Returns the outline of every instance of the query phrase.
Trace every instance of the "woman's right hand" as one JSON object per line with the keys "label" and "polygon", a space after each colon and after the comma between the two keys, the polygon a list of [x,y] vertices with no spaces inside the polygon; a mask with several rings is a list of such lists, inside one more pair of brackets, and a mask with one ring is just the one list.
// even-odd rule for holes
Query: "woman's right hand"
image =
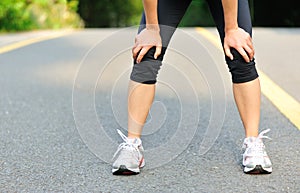
{"label": "woman's right hand", "polygon": [[149,50],[151,48],[155,46],[156,48],[154,56],[154,60],[155,58],[156,60],[161,53],[162,45],[162,43],[160,35],[159,30],[155,29],[149,29],[145,28],[136,36],[135,40],[135,44],[132,50],[133,57],[136,62],[139,63],[141,62],[144,56]]}

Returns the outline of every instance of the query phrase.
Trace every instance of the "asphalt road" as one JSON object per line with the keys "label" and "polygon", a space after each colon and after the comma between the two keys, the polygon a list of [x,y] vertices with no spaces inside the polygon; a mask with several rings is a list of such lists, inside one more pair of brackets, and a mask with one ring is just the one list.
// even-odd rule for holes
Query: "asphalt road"
{"label": "asphalt road", "polygon": [[[244,175],[241,166],[241,148],[244,135],[241,122],[232,97],[230,77],[221,52],[195,29],[191,28],[177,31],[165,59],[165,63],[159,75],[159,80],[155,102],[142,137],[146,153],[146,166],[138,176],[112,176],[110,163],[114,152],[121,140],[115,129],[126,131],[126,91],[131,65],[130,47],[136,30],[98,29],[76,31],[65,36],[32,44],[12,51],[0,54],[0,137],[0,192],[267,192],[300,192],[300,169],[299,130],[262,95],[261,131],[270,127],[272,131],[267,134],[273,140],[264,140],[273,164],[273,173],[269,175]],[[256,48],[258,66],[264,72],[277,84],[300,102],[299,79],[300,68],[298,68],[300,29],[269,29],[259,28],[254,30],[254,41]],[[40,32],[0,35],[0,47],[35,37],[46,36],[54,32]],[[213,33],[215,29],[207,29]]]}

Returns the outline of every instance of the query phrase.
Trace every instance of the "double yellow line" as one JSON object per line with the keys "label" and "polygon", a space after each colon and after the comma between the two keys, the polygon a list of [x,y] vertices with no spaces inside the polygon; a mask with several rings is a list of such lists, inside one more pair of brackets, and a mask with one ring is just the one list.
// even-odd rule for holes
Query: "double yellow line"
{"label": "double yellow line", "polygon": [[[300,103],[291,96],[280,87],[274,82],[264,73],[260,70],[258,70],[259,76],[260,76],[261,86],[261,90],[264,96],[266,96],[281,113],[286,117],[300,130]],[[212,44],[223,52],[223,50],[220,44],[220,42],[217,36],[213,35],[212,33],[207,30],[203,28],[196,28],[196,31],[203,36],[212,43]]]}

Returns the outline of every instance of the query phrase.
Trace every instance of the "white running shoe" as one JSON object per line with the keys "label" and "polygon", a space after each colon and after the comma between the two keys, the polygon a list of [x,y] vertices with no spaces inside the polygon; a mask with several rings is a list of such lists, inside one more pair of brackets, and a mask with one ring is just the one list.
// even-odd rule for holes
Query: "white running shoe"
{"label": "white running shoe", "polygon": [[140,168],[144,167],[145,164],[142,143],[141,139],[137,138],[133,139],[129,139],[119,130],[117,130],[119,134],[122,138],[124,142],[120,144],[116,152],[113,157],[112,172],[115,175],[132,175],[139,174],[140,172]]}
{"label": "white running shoe", "polygon": [[263,131],[257,136],[259,137],[251,137],[245,138],[243,145],[243,147],[245,150],[243,156],[243,160],[244,172],[248,174],[268,174],[272,173],[272,164],[266,152],[262,139],[265,138],[271,139],[268,137],[263,135],[266,133],[270,131],[270,129],[268,129]]}

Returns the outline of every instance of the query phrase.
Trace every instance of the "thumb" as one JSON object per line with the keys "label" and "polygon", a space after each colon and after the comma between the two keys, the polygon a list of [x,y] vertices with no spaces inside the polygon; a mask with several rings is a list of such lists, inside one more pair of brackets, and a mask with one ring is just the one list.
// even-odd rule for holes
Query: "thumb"
{"label": "thumb", "polygon": [[156,50],[154,56],[155,59],[157,59],[160,54],[161,54],[162,46],[156,46]]}

